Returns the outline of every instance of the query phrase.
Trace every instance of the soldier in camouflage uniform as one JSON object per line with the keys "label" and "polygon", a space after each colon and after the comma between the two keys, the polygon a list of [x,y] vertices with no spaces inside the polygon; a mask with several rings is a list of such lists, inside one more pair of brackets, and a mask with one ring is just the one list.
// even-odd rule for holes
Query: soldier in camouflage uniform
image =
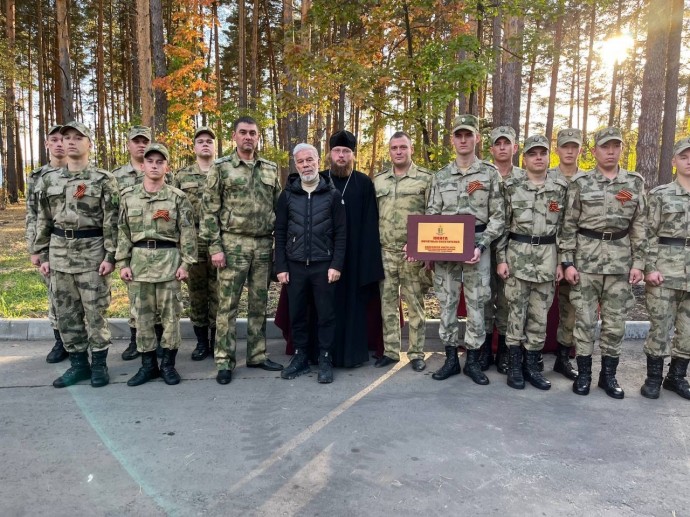
{"label": "soldier in camouflage uniform", "polygon": [[375,362],[374,367],[384,367],[400,360],[401,338],[399,314],[399,299],[401,290],[408,305],[409,321],[409,346],[407,354],[414,371],[423,371],[426,365],[424,359],[425,328],[424,295],[431,285],[431,275],[422,262],[406,258],[404,250],[407,242],[407,216],[424,214],[430,189],[432,176],[430,172],[412,162],[413,147],[409,135],[401,131],[393,134],[389,142],[389,149],[392,165],[375,176],[374,183],[379,213],[379,229],[385,278],[380,283],[384,347],[384,355]]}
{"label": "soldier in camouflage uniform", "polygon": [[[575,380],[577,373],[570,361],[570,353],[573,346],[573,331],[575,323],[575,310],[570,300],[570,284],[563,278],[558,285],[559,322],[557,332],[557,341],[558,347],[553,370],[563,375],[570,380]],[[575,128],[567,128],[559,131],[557,135],[557,144],[556,153],[559,158],[559,165],[548,170],[548,174],[562,177],[569,183],[574,175],[583,172],[578,166],[578,159],[582,150],[582,132]]]}
{"label": "soldier in camouflage uniform", "polygon": [[[690,386],[686,378],[687,370],[690,359],[690,232],[690,138],[686,137],[676,142],[674,149],[673,165],[676,169],[676,179],[671,183],[659,186],[650,191],[647,221],[647,232],[649,251],[645,267],[646,299],[651,325],[644,349],[647,359],[647,377],[640,391],[643,396],[654,399],[659,397],[662,383],[664,357],[671,354],[671,364],[663,384],[664,388],[675,392],[685,399],[690,399]],[[671,342],[668,335],[674,326],[675,333]]]}
{"label": "soldier in camouflage uniform", "polygon": [[[188,286],[190,301],[189,314],[197,340],[196,347],[191,356],[192,360],[198,361],[206,358],[212,351],[215,345],[216,325],[216,317],[218,306],[218,292],[217,269],[213,267],[208,250],[208,243],[200,238],[197,240],[198,256],[198,262],[189,268]],[[185,193],[194,208],[194,218],[195,228],[199,228],[202,195],[206,184],[208,172],[213,163],[215,152],[214,144],[216,136],[214,131],[208,127],[199,127],[194,134],[194,150],[197,160],[192,164],[177,171],[174,180],[174,185]]]}
{"label": "soldier in camouflage uniform", "polygon": [[618,165],[622,149],[622,135],[618,128],[609,127],[595,133],[593,154],[598,165],[592,171],[575,175],[569,186],[566,211],[560,244],[565,278],[571,285],[570,299],[576,311],[576,321],[573,336],[577,354],[578,375],[573,385],[573,391],[580,395],[588,395],[591,383],[592,356],[598,319],[597,306],[601,309],[601,325],[600,346],[602,353],[602,367],[598,385],[611,397],[621,399],[625,394],[615,378],[625,327],[625,317],[633,302],[631,285],[642,280],[647,245],[645,235],[646,203],[643,178],[636,172],[627,171]]}
{"label": "soldier in camouflage uniform", "polygon": [[[59,330],[72,366],[52,384],[58,389],[90,378],[92,387],[108,385],[109,377],[106,362],[111,335],[105,313],[110,303],[110,274],[114,268],[117,233],[117,219],[119,196],[116,181],[110,173],[90,165],[91,132],[81,123],[73,121],[60,128],[67,154],[67,165],[60,169],[53,169],[44,175],[38,193],[40,205],[32,253],[40,255],[41,272],[50,278]],[[92,351],[92,362],[89,366],[88,349]]]}
{"label": "soldier in camouflage uniform", "polygon": [[[144,179],[142,183],[125,188],[122,193],[119,221],[118,244],[116,258],[120,271],[120,276],[128,285],[138,326],[137,347],[142,359],[142,367],[128,382],[128,386],[137,386],[161,376],[168,386],[180,383],[180,377],[175,368],[176,357],[181,341],[179,320],[182,310],[180,282],[187,279],[190,266],[196,262],[197,247],[193,208],[190,202],[182,191],[165,183],[165,176],[168,167],[169,155],[167,148],[161,144],[154,143],[148,146],[144,155]],[[154,326],[156,314],[160,315],[163,331],[161,341],[163,355],[159,369],[156,355],[157,339]]]}
{"label": "soldier in camouflage uniform", "polygon": [[[517,389],[523,389],[526,380],[539,389],[548,390],[552,385],[539,371],[538,360],[545,341],[548,310],[553,300],[556,282],[562,278],[562,268],[558,262],[557,235],[563,218],[568,181],[560,177],[547,174],[549,159],[549,142],[543,135],[533,135],[526,139],[523,151],[523,160],[526,170],[525,175],[513,176],[504,181],[504,193],[506,212],[506,228],[497,245],[497,273],[505,281],[505,293],[509,308],[506,342],[509,348],[510,364],[507,381],[508,385]],[[522,342],[527,351],[523,369]]]}
{"label": "soldier in camouflage uniform", "polygon": [[[41,166],[31,172],[27,178],[26,187],[26,227],[25,236],[31,262],[36,267],[40,266],[40,256],[31,253],[36,233],[36,226],[39,206],[37,192],[40,188],[41,177],[53,168],[62,168],[66,162],[66,156],[60,132],[62,126],[56,125],[50,128],[45,140],[45,146],[49,154],[49,163]],[[43,277],[48,290],[48,317],[54,333],[55,342],[53,347],[45,359],[49,363],[56,363],[66,359],[68,355],[59,332],[55,315],[54,303],[49,280]]]}
{"label": "soldier in camouflage uniform", "polygon": [[434,175],[426,213],[430,215],[447,215],[466,214],[475,216],[475,247],[472,259],[466,262],[439,262],[435,264],[434,287],[441,306],[440,337],[446,352],[445,364],[431,376],[437,380],[443,380],[460,372],[457,350],[459,326],[457,316],[460,288],[463,284],[467,311],[467,324],[464,342],[467,352],[467,361],[463,371],[477,384],[488,384],[489,380],[481,370],[478,360],[480,347],[486,338],[484,307],[490,297],[490,254],[485,252],[492,242],[503,233],[505,217],[500,174],[491,163],[480,161],[475,155],[475,146],[481,139],[478,119],[472,115],[460,115],[453,122],[453,143],[456,153],[456,159]]}
{"label": "soldier in camouflage uniform", "polygon": [[[494,361],[492,353],[493,330],[495,325],[498,332],[498,348],[495,363],[499,373],[506,374],[508,369],[508,349],[506,345],[506,340],[508,309],[503,279],[498,276],[497,271],[496,248],[497,241],[494,241],[490,247],[491,269],[491,297],[485,307],[485,320],[486,338],[480,349],[480,363],[483,371],[487,370]],[[509,126],[499,126],[492,130],[490,136],[491,145],[489,149],[495,165],[504,181],[511,177],[525,175],[524,169],[514,166],[513,159],[518,150],[515,130]]]}
{"label": "soldier in camouflage uniform", "polygon": [[203,195],[200,237],[208,242],[213,265],[219,269],[219,308],[216,322],[217,334],[215,357],[218,373],[216,379],[219,384],[228,384],[231,380],[231,373],[236,364],[236,317],[243,286],[248,283],[247,367],[274,371],[282,370],[282,366],[267,358],[265,333],[268,290],[270,276],[275,210],[281,190],[277,165],[259,156],[257,150],[260,135],[258,125],[252,117],[241,117],[233,123],[233,139],[238,147],[233,153],[216,161],[209,171],[207,185]]}

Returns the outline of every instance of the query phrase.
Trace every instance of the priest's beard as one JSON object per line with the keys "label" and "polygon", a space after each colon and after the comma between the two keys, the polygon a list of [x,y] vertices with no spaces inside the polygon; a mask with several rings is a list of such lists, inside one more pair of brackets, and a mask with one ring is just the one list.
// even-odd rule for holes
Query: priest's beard
{"label": "priest's beard", "polygon": [[348,176],[352,173],[353,169],[353,161],[351,161],[345,165],[341,166],[336,163],[332,163],[330,167],[331,174],[334,176],[343,178]]}

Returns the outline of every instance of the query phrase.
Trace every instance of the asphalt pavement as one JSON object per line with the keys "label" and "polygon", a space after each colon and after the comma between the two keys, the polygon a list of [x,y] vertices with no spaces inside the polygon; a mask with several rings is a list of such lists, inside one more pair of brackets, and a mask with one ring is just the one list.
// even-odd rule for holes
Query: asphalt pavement
{"label": "asphalt pavement", "polygon": [[[554,386],[546,393],[529,386],[520,392],[507,387],[504,376],[491,369],[489,386],[478,386],[462,374],[439,383],[430,374],[444,362],[439,341],[428,340],[428,370],[416,374],[404,360],[386,369],[372,368],[373,361],[357,369],[336,369],[333,385],[318,385],[315,373],[286,382],[278,374],[244,367],[244,341],[239,341],[239,363],[229,386],[217,385],[213,361],[191,362],[192,341],[186,339],[178,356],[178,369],[184,381],[178,386],[166,386],[161,379],[132,389],[125,381],[138,370],[139,361],[123,362],[119,356],[127,341],[115,340],[109,359],[111,385],[96,389],[85,383],[58,391],[50,384],[69,364],[49,365],[43,360],[51,345],[48,341],[0,341],[0,516],[198,515],[413,516],[422,515],[616,515],[690,515],[688,488],[690,469],[690,402],[664,390],[659,401],[647,400],[638,393],[646,372],[641,340],[626,340],[618,378],[627,395],[624,400],[613,400],[594,385],[588,397],[575,396],[568,380],[550,370],[554,356],[546,356],[547,376]],[[282,340],[269,341],[270,358],[288,364]],[[594,372],[599,372],[599,357],[594,358]]]}

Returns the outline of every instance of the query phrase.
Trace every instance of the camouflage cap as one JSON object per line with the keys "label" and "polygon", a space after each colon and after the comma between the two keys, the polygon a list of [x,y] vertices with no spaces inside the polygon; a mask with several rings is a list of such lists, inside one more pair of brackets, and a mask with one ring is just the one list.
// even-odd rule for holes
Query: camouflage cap
{"label": "camouflage cap", "polygon": [[502,137],[507,139],[512,144],[516,144],[516,132],[512,127],[508,126],[499,126],[491,131],[490,137],[491,145],[494,145],[498,139]]}
{"label": "camouflage cap", "polygon": [[60,134],[64,134],[70,129],[74,129],[78,131],[81,135],[85,136],[93,141],[91,132],[87,126],[80,122],[76,121],[72,121],[67,123],[60,128]]}
{"label": "camouflage cap", "polygon": [[679,154],[684,151],[688,149],[690,149],[690,137],[686,137],[680,140],[679,140],[674,144],[673,151],[674,156]]}
{"label": "camouflage cap", "polygon": [[557,146],[561,147],[568,143],[575,143],[582,147],[583,140],[582,135],[582,131],[578,129],[574,128],[567,128],[559,131],[557,137]]}
{"label": "camouflage cap", "polygon": [[210,135],[214,140],[216,139],[216,135],[215,133],[210,127],[206,126],[201,126],[196,129],[194,135],[194,139],[195,139],[201,134],[206,133]]}
{"label": "camouflage cap", "polygon": [[473,115],[469,114],[464,114],[456,117],[453,122],[452,134],[461,129],[465,129],[476,133],[479,133],[479,121],[477,117]]}
{"label": "camouflage cap", "polygon": [[60,131],[63,126],[61,125],[54,125],[50,127],[47,133],[48,136],[52,135],[55,133]]}
{"label": "camouflage cap", "polygon": [[597,131],[594,135],[594,142],[596,146],[600,146],[610,141],[615,140],[623,142],[622,134],[619,128],[613,127],[608,127]]}
{"label": "camouflage cap", "polygon": [[127,135],[127,139],[131,140],[138,136],[142,136],[146,138],[150,141],[152,140],[152,131],[150,127],[138,125],[130,127]]}
{"label": "camouflage cap", "polygon": [[546,148],[547,152],[550,148],[548,139],[542,135],[533,135],[528,137],[525,141],[523,150],[523,154],[525,154],[532,149],[538,147]]}
{"label": "camouflage cap", "polygon": [[169,159],[169,152],[166,146],[160,143],[150,143],[146,148],[144,152],[144,157],[153,152],[157,152],[164,156],[167,162]]}

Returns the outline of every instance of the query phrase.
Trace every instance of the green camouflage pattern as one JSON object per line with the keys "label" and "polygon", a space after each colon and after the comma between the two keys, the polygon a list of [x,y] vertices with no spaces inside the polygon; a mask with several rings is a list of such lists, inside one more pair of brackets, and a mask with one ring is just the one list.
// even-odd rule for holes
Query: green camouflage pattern
{"label": "green camouflage pattern", "polygon": [[164,329],[161,338],[161,348],[178,349],[181,343],[180,318],[182,311],[182,302],[181,283],[176,280],[160,282],[145,282],[133,281],[129,283],[129,292],[132,305],[136,316],[137,330],[137,350],[142,353],[156,350],[157,340],[154,328],[156,324],[160,323]]}
{"label": "green camouflage pattern", "polygon": [[491,264],[490,271],[490,296],[488,301],[485,306],[485,328],[487,334],[492,334],[495,326],[500,335],[505,335],[507,331],[508,315],[508,303],[505,294],[505,287],[503,279],[497,273],[496,246],[498,241],[494,241],[491,246],[490,251],[490,260]]}
{"label": "green camouflage pattern", "polygon": [[[116,168],[111,172],[116,178],[120,192],[129,187],[142,183],[144,178],[143,170],[135,169],[130,162]],[[165,176],[165,180],[166,184],[173,184],[173,175],[168,171]]]}
{"label": "green camouflage pattern", "polygon": [[[646,293],[646,304],[650,321],[650,330],[644,345],[644,353],[651,356],[669,356],[690,359],[690,313],[690,293],[686,290],[676,289],[665,287],[665,282],[660,286],[653,286],[647,282],[645,287]],[[675,327],[674,338],[670,339],[670,332]]]}
{"label": "green camouflage pattern", "polygon": [[40,206],[38,194],[41,188],[41,177],[51,170],[56,169],[49,164],[46,164],[34,169],[28,176],[26,180],[26,206],[25,229],[25,238],[29,253],[32,253],[33,246],[36,235],[36,226],[38,218],[39,206]]}
{"label": "green camouflage pattern", "polygon": [[573,347],[573,334],[576,317],[576,312],[570,300],[570,285],[567,281],[563,280],[559,283],[558,292],[559,322],[557,332],[557,342],[567,347]]}
{"label": "green camouflage pattern", "polygon": [[553,177],[559,177],[565,179],[569,184],[575,176],[581,173],[587,172],[582,169],[578,168],[575,173],[569,176],[562,171],[559,166],[558,166],[547,169],[547,174]]}
{"label": "green camouflage pattern", "polygon": [[542,351],[545,342],[548,312],[553,300],[555,289],[555,281],[535,282],[522,279],[512,275],[505,282],[505,294],[509,308],[506,342],[507,346],[518,346],[523,343],[526,350],[533,351]]}

